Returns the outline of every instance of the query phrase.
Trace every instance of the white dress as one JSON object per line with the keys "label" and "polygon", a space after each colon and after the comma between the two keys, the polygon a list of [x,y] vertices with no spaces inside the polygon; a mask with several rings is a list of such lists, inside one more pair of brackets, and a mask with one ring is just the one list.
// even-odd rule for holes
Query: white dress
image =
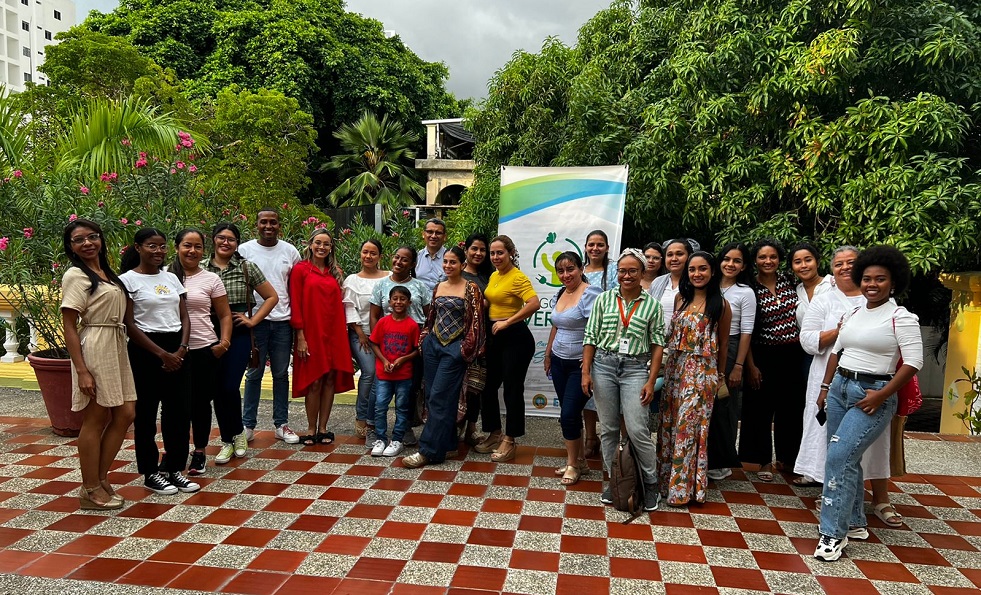
{"label": "white dress", "polygon": [[[861,295],[849,297],[836,288],[814,296],[808,307],[800,332],[800,341],[804,350],[814,356],[809,372],[806,391],[802,442],[794,469],[795,473],[808,476],[823,484],[828,440],[826,427],[819,424],[815,417],[818,411],[817,400],[832,350],[830,345],[823,350],[819,349],[819,336],[822,331],[835,328],[842,318],[865,303],[865,297]],[[884,432],[866,451],[861,462],[865,479],[882,479],[890,477],[889,450],[889,432]]]}

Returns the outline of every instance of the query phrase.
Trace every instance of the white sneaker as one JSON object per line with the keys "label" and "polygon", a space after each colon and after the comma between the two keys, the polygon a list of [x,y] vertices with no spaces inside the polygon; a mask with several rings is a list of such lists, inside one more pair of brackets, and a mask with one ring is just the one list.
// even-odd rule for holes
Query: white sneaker
{"label": "white sneaker", "polygon": [[847,535],[848,540],[867,540],[869,537],[869,533],[867,527],[853,527],[848,529]]}
{"label": "white sneaker", "polygon": [[717,481],[722,480],[732,475],[732,470],[729,468],[723,468],[721,469],[711,469],[707,471],[708,478]]}
{"label": "white sneaker", "polygon": [[844,548],[848,542],[848,537],[839,540],[832,537],[822,534],[813,557],[826,561],[836,561],[841,557]]}
{"label": "white sneaker", "polygon": [[374,457],[382,456],[386,448],[385,443],[381,440],[377,440],[373,443],[370,455]]}
{"label": "white sneaker", "polygon": [[246,439],[247,442],[252,442],[254,439],[255,432],[254,428],[245,428],[245,432],[244,432]]}
{"label": "white sneaker", "polygon": [[275,431],[275,439],[282,440],[287,444],[295,444],[299,443],[299,436],[289,428],[288,424],[284,424],[277,427]]}
{"label": "white sneaker", "polygon": [[245,431],[233,438],[234,451],[234,455],[239,458],[242,458],[246,456],[248,447],[248,437]]}
{"label": "white sneaker", "polygon": [[382,456],[387,457],[393,457],[398,455],[403,451],[403,447],[402,442],[393,440],[383,451]]}
{"label": "white sneaker", "polygon": [[234,445],[231,443],[223,443],[222,447],[215,459],[215,464],[227,464],[231,459],[234,453]]}

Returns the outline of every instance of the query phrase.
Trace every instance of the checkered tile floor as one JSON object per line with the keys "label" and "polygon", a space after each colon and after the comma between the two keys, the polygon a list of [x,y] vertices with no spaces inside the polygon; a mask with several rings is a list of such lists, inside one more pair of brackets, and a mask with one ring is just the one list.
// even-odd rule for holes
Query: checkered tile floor
{"label": "checkered tile floor", "polygon": [[811,558],[816,543],[815,488],[795,489],[781,481],[760,484],[752,473],[739,472],[711,489],[705,505],[659,511],[624,526],[624,515],[598,503],[601,475],[595,470],[568,491],[558,486],[552,469],[563,460],[561,450],[522,446],[515,463],[496,465],[476,454],[420,470],[405,469],[394,459],[372,459],[354,437],[341,437],[337,445],[300,448],[275,441],[271,432],[259,432],[247,458],[209,469],[199,493],[165,497],[145,491],[135,468],[131,439],[126,442],[110,478],[129,503],[118,513],[80,512],[75,494],[80,480],[75,443],[52,436],[44,419],[0,417],[0,574],[232,593],[285,594],[418,594],[485,595],[492,593],[554,594],[739,593],[749,591],[792,593],[977,593],[981,583],[981,478],[909,475],[892,485],[893,499],[908,526],[892,531],[870,514],[871,539],[850,544],[839,563],[822,563]]}

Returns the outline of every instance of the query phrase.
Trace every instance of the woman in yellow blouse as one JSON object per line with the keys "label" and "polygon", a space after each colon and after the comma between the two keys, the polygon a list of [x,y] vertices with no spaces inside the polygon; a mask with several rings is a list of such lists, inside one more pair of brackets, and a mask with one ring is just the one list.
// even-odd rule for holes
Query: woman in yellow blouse
{"label": "woman in yellow blouse", "polygon": [[[540,308],[540,301],[528,277],[518,269],[518,254],[513,242],[508,236],[500,235],[490,242],[489,257],[496,270],[492,273],[484,294],[489,310],[491,329],[486,340],[487,378],[481,405],[481,415],[484,432],[489,432],[486,438],[474,448],[477,452],[486,453],[492,452],[491,461],[504,462],[512,460],[516,453],[515,439],[524,435],[525,429],[524,381],[535,350],[535,341],[525,321]],[[498,390],[502,385],[507,417],[506,432],[502,435]]]}

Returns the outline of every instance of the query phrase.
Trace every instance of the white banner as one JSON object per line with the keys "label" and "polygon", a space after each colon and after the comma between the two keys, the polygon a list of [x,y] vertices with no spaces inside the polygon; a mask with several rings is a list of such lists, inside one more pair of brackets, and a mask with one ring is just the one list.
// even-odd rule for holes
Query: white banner
{"label": "white banner", "polygon": [[625,203],[628,168],[623,166],[558,168],[502,167],[499,233],[511,237],[518,251],[520,268],[530,279],[542,302],[542,308],[528,322],[536,341],[536,352],[529,369],[525,385],[526,413],[532,415],[559,416],[559,404],[551,380],[545,376],[543,366],[544,353],[551,327],[552,298],[562,285],[554,271],[554,259],[564,251],[574,251],[585,258],[584,247],[587,233],[598,228],[607,233],[612,251],[620,245]]}

